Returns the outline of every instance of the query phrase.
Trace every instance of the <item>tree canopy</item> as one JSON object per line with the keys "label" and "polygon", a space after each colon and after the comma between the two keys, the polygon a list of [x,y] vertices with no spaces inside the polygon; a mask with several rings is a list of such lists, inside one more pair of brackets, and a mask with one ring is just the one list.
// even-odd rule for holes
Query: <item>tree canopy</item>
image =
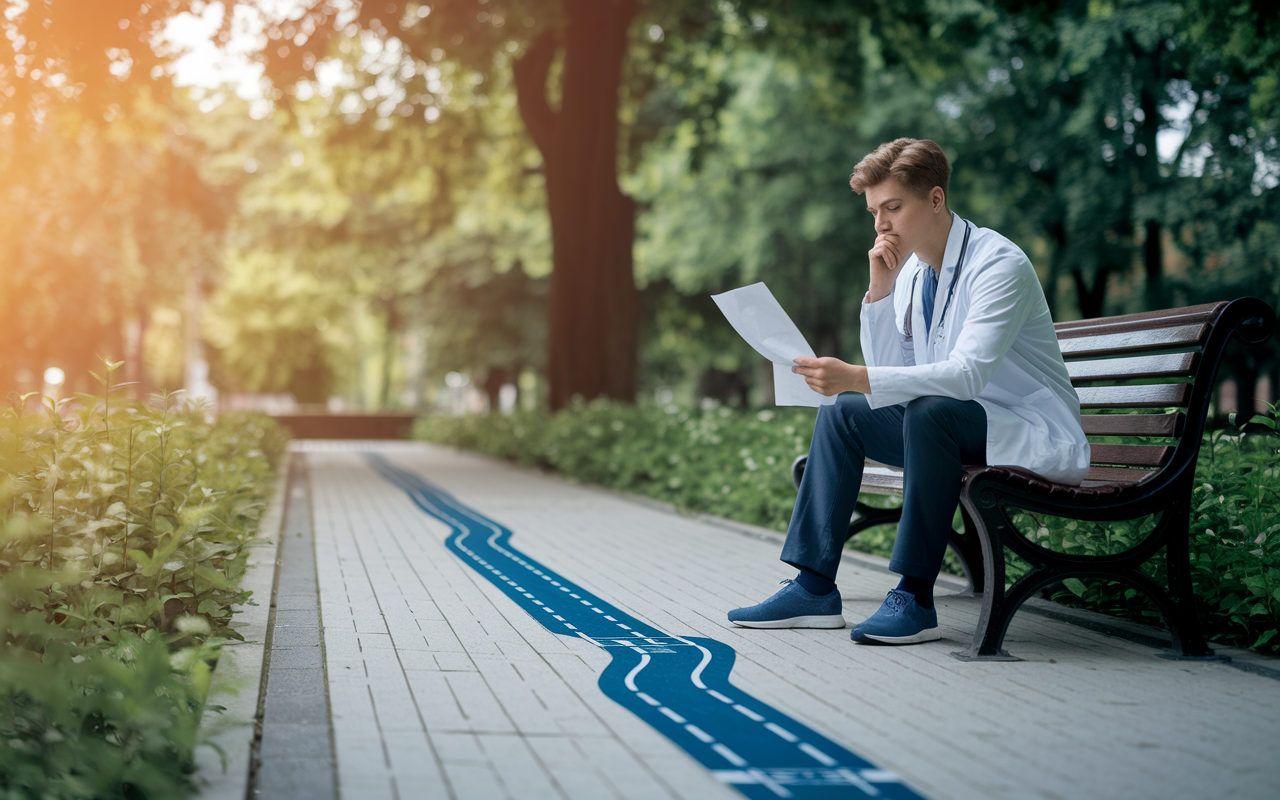
{"label": "tree canopy", "polygon": [[[231,392],[288,392],[308,403],[336,395],[361,406],[428,405],[446,372],[465,372],[492,397],[508,381],[557,408],[576,395],[626,397],[662,390],[762,403],[769,390],[752,357],[723,324],[708,294],[766,279],[821,352],[858,359],[857,316],[872,228],[846,181],[854,162],[881,141],[905,135],[937,139],[953,160],[953,208],[1012,237],[1032,257],[1058,320],[1254,294],[1280,299],[1280,143],[1280,12],[1260,0],[1091,0],[898,3],[759,0],[459,0],[274,4],[227,0],[217,38],[242,41],[244,19],[260,24],[265,99],[251,105],[224,88],[175,89],[166,26],[178,15],[209,10],[198,0],[25,0],[9,3],[0,21],[11,49],[0,62],[0,175],[5,206],[1,308],[12,330],[0,361],[0,385],[25,391],[53,363],[84,380],[95,352],[128,358],[139,381],[172,386],[182,375],[182,331],[207,295],[199,327],[217,385]],[[1245,403],[1259,375],[1277,377],[1275,349],[1231,360]]]}

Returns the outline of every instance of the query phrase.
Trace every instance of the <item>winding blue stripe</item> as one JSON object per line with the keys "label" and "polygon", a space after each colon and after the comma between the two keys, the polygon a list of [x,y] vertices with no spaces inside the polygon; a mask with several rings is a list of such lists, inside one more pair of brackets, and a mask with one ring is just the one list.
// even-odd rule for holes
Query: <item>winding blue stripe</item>
{"label": "winding blue stripe", "polygon": [[445,545],[552,633],[579,637],[607,650],[612,658],[598,681],[601,690],[688,753],[723,782],[750,798],[920,798],[896,774],[880,769],[797,720],[739,690],[728,681],[736,655],[732,648],[711,638],[674,636],[635,618],[510,546],[511,531],[473,510],[414,473],[395,466],[379,454],[365,454],[371,466],[387,480],[406,491],[418,508],[452,528]]}

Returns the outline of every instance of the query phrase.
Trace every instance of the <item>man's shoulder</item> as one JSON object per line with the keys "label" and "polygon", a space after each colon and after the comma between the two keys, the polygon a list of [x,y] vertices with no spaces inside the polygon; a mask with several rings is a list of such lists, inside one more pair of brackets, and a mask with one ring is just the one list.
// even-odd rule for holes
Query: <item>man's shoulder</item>
{"label": "man's shoulder", "polygon": [[1038,286],[1039,279],[1030,260],[1018,245],[997,231],[976,226],[969,246],[973,249],[969,256],[973,267],[970,273],[974,277],[985,272],[989,278],[1001,273],[1007,273],[1034,280]]}
{"label": "man's shoulder", "polygon": [[1018,245],[996,230],[989,228],[975,226],[975,233],[971,244],[975,249],[974,256],[984,260],[999,261],[1008,260],[1030,264],[1030,260]]}

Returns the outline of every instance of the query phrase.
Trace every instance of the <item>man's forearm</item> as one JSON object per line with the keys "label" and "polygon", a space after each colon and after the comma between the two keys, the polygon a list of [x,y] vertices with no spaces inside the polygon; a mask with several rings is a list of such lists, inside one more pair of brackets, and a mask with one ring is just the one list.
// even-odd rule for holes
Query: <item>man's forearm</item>
{"label": "man's forearm", "polygon": [[851,369],[850,382],[849,390],[864,394],[870,394],[870,389],[869,376],[867,367],[860,365],[850,365]]}
{"label": "man's forearm", "polygon": [[845,391],[853,391],[865,394],[871,393],[866,366],[849,364],[834,358],[798,357],[795,361],[797,366],[792,367],[792,372],[805,376],[806,382],[813,390],[825,396],[832,396]]}
{"label": "man's forearm", "polygon": [[865,299],[865,303],[873,303],[885,298],[892,294],[895,276],[891,275],[885,276],[877,275],[873,275],[871,279],[869,291]]}

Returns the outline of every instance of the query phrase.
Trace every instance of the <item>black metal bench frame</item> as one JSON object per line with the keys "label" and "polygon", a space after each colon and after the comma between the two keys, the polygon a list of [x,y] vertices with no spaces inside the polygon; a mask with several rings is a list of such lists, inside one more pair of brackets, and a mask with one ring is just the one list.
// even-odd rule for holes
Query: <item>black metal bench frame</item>
{"label": "black metal bench frame", "polygon": [[[1057,484],[1021,468],[1008,466],[966,467],[959,503],[965,530],[951,532],[949,544],[962,563],[974,593],[982,596],[982,609],[970,649],[953,654],[963,660],[1016,660],[1001,647],[1014,612],[1034,594],[1069,577],[1124,581],[1151,596],[1170,629],[1174,656],[1196,658],[1213,656],[1199,625],[1190,568],[1189,527],[1195,469],[1219,363],[1232,337],[1252,346],[1267,341],[1275,327],[1275,313],[1266,303],[1253,297],[1236,301],[1056,324],[1059,342],[1084,410],[1118,410],[1119,414],[1082,413],[1086,435],[1173,439],[1177,444],[1092,444],[1092,469],[1080,487]],[[1019,533],[1009,516],[1010,509],[1094,522],[1123,521],[1160,513],[1154,529],[1141,541],[1121,552],[1103,555],[1066,554],[1038,546]],[[902,494],[901,472],[868,462],[861,491],[880,494]],[[849,538],[872,526],[899,522],[902,509],[876,509],[859,501],[848,531]],[[1031,569],[1011,586],[1005,587],[1005,546],[1031,565]],[[1165,587],[1145,575],[1140,568],[1163,548],[1166,556]],[[798,488],[806,456],[792,464],[792,475]],[[1139,380],[1170,380],[1159,384],[1133,384]]]}

